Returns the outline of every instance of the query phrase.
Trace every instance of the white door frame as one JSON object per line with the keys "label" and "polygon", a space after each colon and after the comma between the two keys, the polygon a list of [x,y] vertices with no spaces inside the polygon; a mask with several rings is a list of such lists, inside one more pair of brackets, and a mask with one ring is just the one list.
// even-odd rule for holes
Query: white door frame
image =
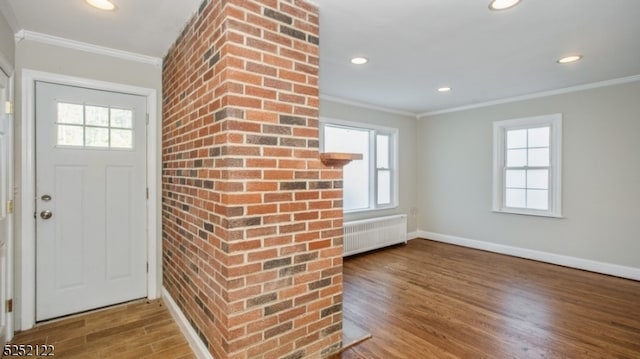
{"label": "white door frame", "polygon": [[[6,249],[7,253],[6,270],[6,299],[14,299],[14,239],[15,235],[14,226],[14,222],[15,218],[13,213],[8,213],[7,216],[9,237],[7,238]],[[15,124],[14,92],[14,70],[10,63],[5,59],[2,53],[0,53],[0,71],[4,72],[8,77],[9,81],[8,96],[7,100],[11,103],[12,109],[10,116],[12,123],[11,128],[13,132],[10,146],[12,146],[10,151],[13,157],[16,149],[14,147],[15,139]],[[14,330],[14,312],[7,312],[6,317],[5,340],[9,341],[13,338]],[[8,199],[15,201],[14,170],[16,165],[12,164],[8,180],[8,186],[11,191]],[[0,104],[0,106],[5,106],[5,104]]]}
{"label": "white door frame", "polygon": [[22,69],[22,121],[21,125],[22,135],[21,158],[22,165],[21,174],[21,239],[20,243],[21,273],[21,294],[20,298],[21,318],[21,330],[31,329],[36,323],[36,271],[35,230],[36,224],[34,219],[35,205],[35,81],[41,81],[50,82],[58,84],[139,95],[147,97],[147,111],[149,118],[147,129],[147,187],[150,194],[147,203],[147,259],[148,263],[147,284],[147,297],[154,300],[160,296],[158,282],[158,277],[160,273],[157,269],[159,244],[157,225],[158,188],[157,184],[158,176],[157,169],[158,139],[156,135],[158,130],[157,93],[155,89],[139,87],[57,74],[25,69]]}

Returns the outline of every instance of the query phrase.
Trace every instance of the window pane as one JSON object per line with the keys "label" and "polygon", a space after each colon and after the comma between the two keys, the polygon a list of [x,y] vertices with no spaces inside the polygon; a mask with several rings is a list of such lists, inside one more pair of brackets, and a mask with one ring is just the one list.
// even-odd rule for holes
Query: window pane
{"label": "window pane", "polygon": [[132,129],[133,127],[133,111],[124,109],[119,109],[111,108],[111,127],[114,127]]}
{"label": "window pane", "polygon": [[527,132],[526,128],[521,130],[515,130],[507,131],[507,148],[511,149],[514,148],[527,148]]}
{"label": "window pane", "polygon": [[507,167],[521,167],[525,166],[527,162],[526,160],[526,156],[527,150],[521,149],[523,150],[507,150]]}
{"label": "window pane", "polygon": [[109,127],[109,107],[85,106],[86,124],[92,126]]}
{"label": "window pane", "polygon": [[548,210],[548,190],[527,190],[527,208],[532,209],[544,210]]}
{"label": "window pane", "polygon": [[339,127],[325,126],[325,152],[363,153],[362,149],[368,149],[369,137],[369,131],[357,129]]}
{"label": "window pane", "polygon": [[387,170],[378,170],[377,195],[377,204],[382,205],[391,204],[391,171]]}
{"label": "window pane", "polygon": [[109,129],[105,128],[98,128],[86,127],[85,129],[86,133],[85,146],[92,147],[109,147]]}
{"label": "window pane", "polygon": [[560,204],[559,188],[554,187],[561,182],[561,170],[559,166],[561,158],[562,114],[549,114],[549,115],[494,121],[494,132],[493,155],[494,175],[493,208],[497,211],[525,214],[551,216],[555,217],[561,215],[560,208],[555,206]]}
{"label": "window pane", "polygon": [[109,127],[109,108],[105,107],[89,106],[85,106],[86,121],[86,125],[105,127]]}
{"label": "window pane", "polygon": [[377,168],[390,168],[389,153],[390,155],[389,144],[389,135],[376,135],[376,163]]}
{"label": "window pane", "polygon": [[83,146],[83,126],[57,125],[57,145],[62,146]]}
{"label": "window pane", "polygon": [[363,161],[353,161],[344,167],[344,184],[343,193],[344,201],[343,205],[345,211],[370,208],[369,201],[369,175],[367,162]]}
{"label": "window pane", "polygon": [[511,188],[526,188],[526,170],[506,170],[506,177],[505,181],[506,187]]}
{"label": "window pane", "polygon": [[63,103],[57,103],[57,122],[67,124],[83,124],[83,105],[79,104]]}
{"label": "window pane", "polygon": [[549,166],[549,148],[543,148],[541,149],[528,149],[528,166],[535,167],[544,167]]}
{"label": "window pane", "polygon": [[359,153],[363,155],[363,160],[353,161],[344,167],[344,189],[343,187],[344,201],[343,205],[345,211],[361,209],[366,209],[370,207],[369,196],[370,191],[369,182],[369,131],[349,128],[329,126],[325,126],[324,135],[324,148],[325,152],[338,152]]}
{"label": "window pane", "polygon": [[532,189],[544,189],[544,190],[548,189],[548,176],[549,170],[528,170],[527,173],[527,188]]}
{"label": "window pane", "polygon": [[522,189],[506,189],[505,198],[505,203],[506,207],[519,208],[525,208],[526,204],[526,190]]}
{"label": "window pane", "polygon": [[345,211],[367,210],[374,209],[380,206],[386,206],[394,203],[394,189],[397,185],[393,180],[394,174],[391,168],[394,164],[392,156],[394,135],[388,132],[378,134],[375,129],[363,128],[337,124],[323,124],[321,127],[323,140],[321,149],[325,152],[336,152],[357,153],[363,156],[362,160],[353,161],[344,167],[343,196],[343,207]]}
{"label": "window pane", "polygon": [[528,147],[549,147],[550,143],[550,136],[549,138],[550,131],[550,127],[543,127],[539,128],[528,129]]}
{"label": "window pane", "polygon": [[129,130],[123,130],[111,129],[111,147],[114,148],[133,149],[133,131]]}

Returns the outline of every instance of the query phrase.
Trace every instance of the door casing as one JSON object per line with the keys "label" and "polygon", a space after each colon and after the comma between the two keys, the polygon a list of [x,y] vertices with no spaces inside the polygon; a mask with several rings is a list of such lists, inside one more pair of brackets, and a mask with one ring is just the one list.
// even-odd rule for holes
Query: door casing
{"label": "door casing", "polygon": [[148,123],[147,128],[147,185],[149,196],[147,203],[147,254],[148,262],[147,285],[148,300],[160,297],[161,267],[160,269],[161,245],[158,228],[159,220],[158,205],[159,201],[158,178],[158,132],[157,93],[155,89],[127,85],[38,71],[23,68],[21,79],[21,89],[22,101],[21,105],[22,117],[21,130],[22,134],[21,155],[21,210],[20,267],[15,269],[20,270],[21,288],[19,301],[20,319],[20,331],[32,328],[36,321],[36,306],[35,229],[36,223],[34,219],[35,205],[35,81],[51,82],[58,84],[145,96],[147,100]]}
{"label": "door casing", "polygon": [[[8,237],[6,241],[6,278],[5,289],[6,299],[14,299],[14,232],[14,213],[7,213]],[[5,59],[0,52],[0,71],[7,75],[8,80],[7,99],[13,108],[14,101],[13,85],[14,77],[14,69]],[[14,330],[14,317],[13,312],[7,312],[5,316],[6,323],[3,323],[5,326],[4,340],[9,341],[13,338]],[[15,191],[13,178],[14,176],[14,166],[12,163],[10,166],[7,188],[11,189],[7,199],[14,201]],[[15,141],[14,136],[15,131],[14,126],[15,125],[14,108],[8,115],[12,124],[10,129],[14,132],[11,136],[11,140],[9,145],[14,146]],[[9,151],[12,157],[14,154],[14,148],[12,147]],[[0,310],[4,310],[4,303],[0,303]],[[0,106],[6,106],[2,102]],[[2,207],[7,204],[1,203]]]}

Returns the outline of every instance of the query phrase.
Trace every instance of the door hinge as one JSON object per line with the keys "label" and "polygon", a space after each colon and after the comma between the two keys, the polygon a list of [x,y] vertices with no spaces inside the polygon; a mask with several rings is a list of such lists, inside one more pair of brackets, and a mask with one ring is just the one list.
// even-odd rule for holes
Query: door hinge
{"label": "door hinge", "polygon": [[149,115],[147,112],[146,117],[146,125],[149,125]]}
{"label": "door hinge", "polygon": [[9,101],[6,101],[5,104],[5,113],[8,114],[13,114],[13,102]]}
{"label": "door hinge", "polygon": [[14,212],[14,201],[12,200],[8,200],[6,204],[6,212],[9,214],[13,214]]}
{"label": "door hinge", "polygon": [[146,266],[146,272],[149,273],[149,264],[147,261]]}
{"label": "door hinge", "polygon": [[8,299],[6,302],[6,312],[8,313],[12,313],[13,311],[13,301],[12,299]]}
{"label": "door hinge", "polygon": [[146,191],[146,199],[149,199],[149,189],[147,186]]}

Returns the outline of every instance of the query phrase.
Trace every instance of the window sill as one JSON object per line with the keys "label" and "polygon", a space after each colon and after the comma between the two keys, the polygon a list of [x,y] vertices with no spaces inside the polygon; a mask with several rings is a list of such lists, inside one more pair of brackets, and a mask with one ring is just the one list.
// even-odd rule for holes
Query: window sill
{"label": "window sill", "polygon": [[536,212],[521,210],[523,211],[508,209],[495,209],[491,212],[502,214],[510,214],[530,216],[539,217],[553,218],[560,219],[564,219],[565,217],[561,215],[557,214],[550,213],[544,212]]}

